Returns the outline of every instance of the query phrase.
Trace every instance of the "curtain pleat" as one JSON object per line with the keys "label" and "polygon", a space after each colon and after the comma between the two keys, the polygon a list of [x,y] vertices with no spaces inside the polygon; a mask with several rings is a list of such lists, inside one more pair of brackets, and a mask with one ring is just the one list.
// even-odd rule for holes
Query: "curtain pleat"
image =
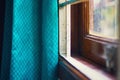
{"label": "curtain pleat", "polygon": [[[10,4],[14,7],[10,9],[12,15],[8,16],[9,12],[9,0],[6,0],[7,4],[6,5],[8,9],[6,9],[7,16],[5,22],[9,22],[11,20],[11,25],[5,25],[6,36],[5,34],[4,37],[5,38],[4,45],[6,46],[2,48],[4,48],[8,45],[5,43],[9,43],[11,47],[11,48],[8,49],[10,50],[4,49],[3,54],[5,54],[2,56],[4,60],[2,61],[4,64],[4,66],[2,66],[2,75],[5,75],[0,79],[5,80],[30,80],[57,80],[58,78],[57,74],[58,56],[58,9],[57,0],[13,0],[12,4]],[[11,34],[9,33],[9,29],[12,29],[11,36],[9,36],[11,41],[9,42],[7,42],[7,34]],[[4,61],[8,61],[10,64],[6,64],[10,66],[3,68],[5,65]],[[7,79],[4,78],[7,73],[9,75]],[[11,55],[9,56],[5,57],[9,54]],[[9,62],[8,59],[8,57],[10,57],[9,60]],[[5,72],[3,71],[6,71],[6,74],[4,74]],[[5,70],[6,68],[7,70],[7,71]],[[7,19],[8,17],[8,21]]]}
{"label": "curtain pleat", "polygon": [[41,62],[42,54],[42,48],[41,44],[42,38],[42,32],[41,34],[42,28],[42,17],[41,19],[42,13],[42,7],[41,4],[43,3],[38,0],[14,0],[13,3],[13,21],[12,44],[12,48],[11,53],[12,51],[11,57],[11,61],[10,76],[10,80],[40,80],[41,78],[41,68],[42,60]]}
{"label": "curtain pleat", "polygon": [[[57,0],[43,0],[42,9],[44,10],[42,11],[43,17],[42,15],[43,22],[42,27],[43,25],[42,30],[42,37],[43,39],[42,38],[43,48],[43,53],[42,64],[43,62],[42,69],[42,80],[57,80],[57,72],[58,56],[58,9]],[[46,74],[47,73],[49,74]]]}

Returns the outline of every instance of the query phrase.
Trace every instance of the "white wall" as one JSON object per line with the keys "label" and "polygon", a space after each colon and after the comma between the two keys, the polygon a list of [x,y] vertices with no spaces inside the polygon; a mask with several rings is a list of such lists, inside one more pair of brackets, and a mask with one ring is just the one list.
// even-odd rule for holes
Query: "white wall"
{"label": "white wall", "polygon": [[[66,15],[67,9],[66,7],[63,7],[59,9],[59,46],[60,44],[59,48],[60,54],[68,53],[67,52],[67,40],[66,42],[67,38],[67,19]],[[65,2],[67,0],[59,0],[59,3]]]}

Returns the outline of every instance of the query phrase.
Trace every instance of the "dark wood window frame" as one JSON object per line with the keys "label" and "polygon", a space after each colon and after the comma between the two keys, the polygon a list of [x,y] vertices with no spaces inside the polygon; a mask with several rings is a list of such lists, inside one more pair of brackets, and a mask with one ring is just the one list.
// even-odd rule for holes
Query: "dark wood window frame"
{"label": "dark wood window frame", "polygon": [[[91,16],[92,16],[94,15],[90,13],[93,11],[93,7],[92,9],[91,6],[93,2],[93,0],[90,0],[86,1],[88,0],[85,1],[80,3],[72,4],[71,7],[71,11],[72,15],[71,17],[72,19],[71,24],[72,22],[71,29],[71,45],[72,43],[71,50],[71,56],[75,58],[82,57],[83,57],[93,62],[98,64],[99,65],[100,65],[105,68],[106,66],[106,59],[104,57],[105,53],[104,52],[104,46],[109,45],[111,45],[118,48],[118,40],[106,38],[93,35],[89,34],[89,27],[93,25],[93,22],[91,25],[90,19],[91,21]],[[92,53],[92,51],[96,51],[92,49],[97,49],[96,53]],[[79,11],[80,9],[78,8],[82,6],[79,5],[82,5],[83,6],[81,10],[81,11]],[[79,14],[83,15],[81,17],[79,16],[76,17],[76,15],[81,15]],[[78,19],[76,18],[82,18],[82,20]],[[74,26],[75,27],[78,26],[75,30]],[[81,23],[80,25],[80,22],[83,22],[83,24]],[[78,33],[74,33],[74,32],[78,32]],[[79,27],[82,26],[82,28]],[[80,31],[82,33],[79,33]],[[75,9],[76,7],[76,11]],[[89,7],[86,7],[87,6]],[[79,38],[80,37],[82,38]],[[92,47],[94,48],[91,48]]]}
{"label": "dark wood window frame", "polygon": [[[73,43],[75,43],[74,45],[75,46],[74,50],[73,47],[70,48],[73,49],[73,51],[71,50],[71,56],[81,63],[82,63],[83,60],[83,63],[86,63],[87,62],[91,64],[95,67],[96,66],[97,66],[101,68],[97,70],[99,70],[104,71],[105,68],[101,67],[100,66],[95,64],[96,63],[97,63],[105,67],[105,60],[98,55],[96,59],[96,56],[91,56],[89,53],[90,57],[87,57],[89,55],[84,55],[84,53],[81,54],[81,52],[83,52],[79,50],[81,47],[81,50],[83,49],[83,47],[76,44],[84,44],[82,43],[77,43],[75,42],[78,42],[73,40]],[[88,14],[86,20],[88,20],[84,22],[86,23],[84,28],[82,28],[82,34],[80,35],[83,35],[81,42],[83,40],[87,40],[95,42],[98,44],[100,44],[104,45],[109,44],[117,46],[118,45],[118,41],[113,39],[111,39],[100,37],[93,35],[89,34],[89,26],[91,25],[89,21],[90,19],[90,14]],[[79,4],[89,1],[93,2],[91,1],[93,0],[87,0],[82,2],[78,3],[80,2],[73,4],[75,3],[71,4],[71,7],[77,4]],[[79,20],[78,18],[77,23],[75,19],[77,16],[75,16],[74,20],[70,19],[73,20],[70,22],[74,21],[75,23],[73,24],[77,25],[79,25]],[[76,39],[76,34],[78,37],[78,33],[73,34],[73,36],[75,37],[71,37],[71,40],[74,39],[77,40],[75,39],[81,40],[77,38]],[[63,62],[66,61],[66,62],[71,64],[70,66],[72,66],[72,64],[68,61],[64,58],[63,57]],[[108,74],[109,76],[109,74],[109,73],[105,71],[105,72],[104,76],[105,75],[106,75]],[[90,7],[90,2],[89,5],[88,9],[89,11],[91,10]],[[114,76],[110,74],[110,77],[111,75],[113,78],[113,80],[114,80],[115,76]],[[93,59],[91,60],[90,56],[91,57],[95,59],[94,61]],[[71,30],[71,36],[72,36],[72,28]],[[78,71],[79,72],[74,74],[78,74],[80,72]],[[73,27],[73,32],[75,31]],[[85,65],[90,66],[90,65],[85,64]],[[88,11],[84,11],[85,13]],[[82,15],[83,17],[86,15]],[[60,61],[62,61],[61,58]],[[73,67],[74,69],[76,68],[74,67]],[[73,13],[74,15],[74,10]],[[62,57],[61,55],[60,58]],[[84,72],[83,74],[85,75]],[[83,8],[85,8],[84,6]],[[75,25],[73,25],[71,25],[73,26]],[[74,73],[74,71],[72,72]],[[78,49],[75,49],[76,48]],[[81,60],[82,58],[82,61]]]}

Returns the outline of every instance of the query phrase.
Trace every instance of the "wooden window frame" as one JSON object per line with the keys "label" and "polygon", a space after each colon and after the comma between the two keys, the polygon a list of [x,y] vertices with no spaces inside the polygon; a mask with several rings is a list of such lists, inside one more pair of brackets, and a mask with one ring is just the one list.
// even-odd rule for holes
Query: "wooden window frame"
{"label": "wooden window frame", "polygon": [[[93,16],[93,12],[92,14],[93,8],[93,0],[83,0],[81,1],[77,1],[69,5],[71,6],[82,3],[87,2],[89,2],[89,7],[87,7],[87,10],[90,12],[87,13],[87,15],[88,13],[87,18],[84,14],[86,14],[86,12],[88,11],[85,10],[83,10],[82,12],[84,17],[86,17],[86,19],[84,21],[84,26],[85,26],[82,30],[82,34],[84,37],[83,41],[85,39],[91,41],[96,42],[96,43],[105,45],[108,44],[112,45],[117,46],[118,42],[118,40],[110,39],[106,38],[93,35],[89,34],[89,27],[93,25],[93,22],[92,24],[91,19],[94,19],[92,18]],[[78,49],[72,52],[72,50],[70,51],[70,52],[65,55],[68,55],[69,53],[69,56],[75,56],[80,54],[78,54],[79,52],[78,48],[79,50],[79,46],[77,46],[73,49],[77,48]],[[99,60],[99,55],[97,56],[98,58],[96,58],[95,56],[91,56],[90,54],[90,58],[91,57],[95,57],[95,62],[96,61],[98,61],[98,63],[103,63],[100,65],[104,65],[105,67],[105,60],[104,59],[100,59]],[[91,59],[88,57],[89,55],[80,55],[86,58]],[[70,43],[72,43],[72,40],[71,42],[72,38],[70,37],[71,38]],[[69,21],[67,21],[67,24],[69,24]],[[71,24],[71,22],[69,26],[70,28]],[[73,40],[73,43],[75,43],[75,46],[76,44]],[[71,30],[70,35],[72,32]],[[76,38],[75,36],[74,40]],[[72,20],[71,17],[70,19]],[[67,36],[69,33],[68,31],[68,33]],[[68,49],[68,44],[67,47]],[[85,9],[85,7],[83,8]],[[78,26],[80,26],[79,24]],[[78,44],[80,44],[79,42]],[[78,25],[78,22],[77,23]],[[67,26],[68,28],[68,25]],[[72,46],[71,48],[72,49]]]}
{"label": "wooden window frame", "polygon": [[[119,42],[118,42],[117,38],[115,41],[115,39],[111,39],[97,36],[89,34],[89,27],[93,25],[93,22],[92,24],[91,19],[94,19],[90,17],[93,17],[93,12],[92,14],[93,8],[92,9],[93,5],[93,0],[87,0],[80,3],[83,3],[87,1],[89,2],[89,7],[88,8],[89,12],[87,16],[87,17],[84,15],[82,16],[87,18],[84,19],[84,28],[81,30],[83,30],[82,33],[84,39],[81,40],[85,41],[83,40],[88,40],[96,43],[102,45],[102,50],[103,48],[103,46],[106,45],[111,45],[117,47],[118,47]],[[71,50],[71,55],[72,57],[76,57],[80,55],[81,56],[93,61],[94,62],[105,67],[106,67],[106,61],[104,57],[100,55],[98,54],[100,53],[96,53],[99,55],[89,54],[85,54],[85,56],[83,51],[82,54],[78,54],[80,53],[82,53],[78,51],[80,50],[76,51],[77,52],[73,51],[73,53]],[[79,4],[80,2],[72,4],[71,5],[71,6]],[[87,14],[85,13],[88,11],[84,10],[83,10],[83,14]],[[79,43],[75,43],[73,40],[73,43],[77,44],[81,44]],[[91,57],[95,59],[93,59],[89,58]],[[83,49],[83,47],[80,48]],[[83,8],[85,9],[85,7]],[[72,38],[71,39],[72,41]]]}
{"label": "wooden window frame", "polygon": [[[86,25],[88,26],[84,28],[82,36],[83,34],[85,38],[86,39],[97,42],[97,43],[104,44],[108,44],[117,45],[118,44],[118,40],[110,39],[96,36],[89,34],[89,27],[91,24],[90,23]],[[97,69],[104,72],[102,73],[106,72],[105,73],[104,75],[107,77],[111,77],[109,76],[113,77],[113,80],[114,80],[116,76],[115,77],[114,73],[111,74],[107,72],[103,69],[106,69],[100,66],[95,64],[94,61],[89,60],[89,59],[82,55],[79,55],[75,53],[76,54],[72,53],[68,53],[72,55],[68,55],[71,57],[75,59],[81,63],[82,63],[83,60],[83,63],[89,63],[84,65],[87,65],[85,66],[91,67],[92,64],[92,70],[94,66],[94,68],[98,67],[101,69]],[[70,68],[72,66],[73,68],[74,69],[78,69],[75,67],[73,67],[73,64],[72,64],[70,60],[69,62],[69,58],[67,61],[67,57],[65,57],[64,58],[61,54],[59,58],[61,62],[62,61],[64,62],[65,60],[67,63],[71,63]],[[87,1],[93,1],[91,0],[82,0],[77,2],[76,2],[72,4],[70,4],[70,6],[76,4]],[[77,75],[82,74],[86,76],[88,75],[84,74],[84,72],[80,73],[79,70],[76,74],[74,71],[71,71]],[[101,61],[103,65],[105,62],[104,60],[100,60],[100,61],[96,58],[95,60],[99,61],[100,63]],[[61,57],[63,57],[63,61],[62,59],[61,61]],[[82,61],[80,60],[83,59]],[[89,19],[88,17],[87,19]],[[91,65],[88,65],[89,64]]]}

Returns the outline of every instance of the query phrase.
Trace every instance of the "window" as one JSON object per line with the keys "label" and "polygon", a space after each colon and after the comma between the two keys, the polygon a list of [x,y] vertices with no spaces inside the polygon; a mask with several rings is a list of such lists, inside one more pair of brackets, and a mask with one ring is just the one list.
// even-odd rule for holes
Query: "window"
{"label": "window", "polygon": [[118,28],[116,22],[116,11],[117,11],[116,9],[115,0],[95,0],[91,3],[93,3],[93,6],[91,6],[92,10],[91,8],[92,11],[91,11],[93,15],[92,18],[93,16],[93,21],[92,19],[93,24],[91,27],[90,25],[89,34],[102,37],[107,38],[118,39]]}
{"label": "window", "polygon": [[[65,4],[67,6],[62,7],[60,7],[59,12],[60,29],[59,33],[60,31],[60,54],[62,53],[66,53],[65,55],[74,57],[75,58],[84,58],[91,62],[101,66],[107,69],[111,72],[115,73],[116,71],[116,60],[115,60],[117,52],[118,44],[118,34],[119,34],[117,22],[117,6],[116,4],[117,0],[79,0],[71,4],[70,2]],[[61,47],[62,48],[64,49],[64,52],[61,51]],[[61,14],[64,14],[64,15],[61,16]],[[65,2],[66,0],[62,1]],[[64,13],[63,12],[62,10],[64,10]],[[62,46],[61,45],[64,45],[64,47]],[[65,18],[64,19],[64,20],[61,19]],[[61,1],[60,3],[62,3]],[[63,6],[63,4],[61,5]],[[63,25],[64,23],[64,27]]]}
{"label": "window", "polygon": [[[85,13],[82,15],[85,15],[83,20],[84,21],[82,26],[84,26],[84,28],[80,28],[84,31],[83,34],[84,35],[85,35],[81,41],[84,43],[81,45],[82,51],[83,56],[84,56],[95,62],[104,66],[107,66],[107,62],[106,62],[108,58],[108,55],[106,55],[107,52],[110,56],[110,54],[115,54],[111,56],[115,57],[116,56],[113,56],[117,54],[118,42],[118,34],[119,34],[117,22],[117,17],[116,19],[117,13],[117,6],[116,4],[117,0],[90,0],[88,6],[89,4],[89,9],[88,11],[87,7],[83,9],[87,9],[82,11]],[[86,10],[88,12],[86,13]],[[84,25],[87,24],[89,25]],[[86,14],[88,14],[87,16]],[[86,47],[87,46],[89,47]],[[109,52],[110,51],[112,52]]]}

